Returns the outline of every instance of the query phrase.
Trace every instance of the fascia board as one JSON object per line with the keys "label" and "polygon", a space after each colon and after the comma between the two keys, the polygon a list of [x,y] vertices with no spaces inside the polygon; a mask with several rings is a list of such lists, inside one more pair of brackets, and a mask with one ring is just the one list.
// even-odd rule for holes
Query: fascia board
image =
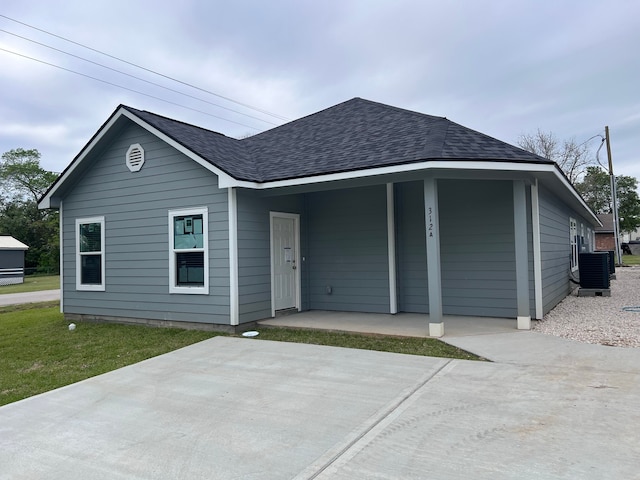
{"label": "fascia board", "polygon": [[561,173],[559,167],[553,164],[555,176],[562,182],[564,186],[569,192],[573,194],[574,198],[578,201],[596,224],[602,226],[601,222],[597,216],[590,208],[583,199],[577,192],[573,186],[569,181],[565,175]]}
{"label": "fascia board", "polygon": [[[429,161],[359,170],[284,180],[279,180],[261,183],[233,179],[229,184],[220,184],[221,187],[239,187],[255,189],[259,190],[311,184],[354,179],[374,176],[433,169],[488,170],[505,170],[525,172],[546,171],[553,171],[553,165],[541,164],[533,164],[514,162],[490,162],[435,160]],[[549,167],[541,171],[534,167]]]}
{"label": "fascia board", "polygon": [[474,161],[435,160],[429,161],[359,170],[291,179],[274,181],[261,183],[238,180],[228,176],[225,180],[220,180],[220,188],[236,187],[260,190],[272,189],[285,187],[306,185],[345,180],[425,170],[434,170],[438,169],[455,170],[508,171],[531,173],[545,173],[552,174],[574,198],[582,207],[588,215],[596,224],[600,224],[598,219],[555,164],[543,163],[505,162],[486,161],[482,162]]}

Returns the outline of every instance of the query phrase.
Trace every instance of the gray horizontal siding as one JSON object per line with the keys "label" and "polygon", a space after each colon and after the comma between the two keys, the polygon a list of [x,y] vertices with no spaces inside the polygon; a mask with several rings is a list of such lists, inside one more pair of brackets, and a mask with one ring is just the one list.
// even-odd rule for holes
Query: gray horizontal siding
{"label": "gray horizontal siding", "polygon": [[570,217],[575,218],[578,224],[578,236],[580,232],[580,225],[586,223],[584,219],[571,210],[552,193],[544,187],[540,187],[539,192],[541,244],[542,277],[543,295],[543,312],[546,314],[571,292],[572,286],[569,280],[570,276],[570,261],[571,257],[570,234]]}
{"label": "gray horizontal siding", "polygon": [[302,195],[280,196],[263,196],[258,193],[247,190],[238,190],[237,196],[238,210],[238,258],[239,318],[240,323],[249,322],[271,317],[271,278],[270,255],[270,211],[301,214],[303,210],[303,199]]}
{"label": "gray horizontal siding", "polygon": [[[438,180],[440,219],[441,267],[443,306],[444,314],[507,317],[512,318],[516,316],[515,251],[513,225],[513,189],[511,181]],[[397,213],[397,240],[399,307],[401,311],[428,313],[427,261],[426,257],[423,182],[410,182],[396,185]]]}
{"label": "gray horizontal siding", "polygon": [[[570,217],[574,218],[577,223],[579,237],[583,226],[586,236],[588,227],[593,230],[595,226],[591,222],[570,209],[549,190],[541,186],[539,190],[539,199],[541,243],[542,280],[543,294],[543,310],[545,314],[558,304],[570,292],[573,287],[569,280],[571,275],[570,266],[571,253],[570,238]],[[592,247],[588,244],[584,246],[586,252]]]}
{"label": "gray horizontal siding", "polygon": [[443,310],[444,314],[505,317],[513,318],[517,316],[513,208],[513,189],[511,181],[438,180]]}
{"label": "gray horizontal siding", "polygon": [[547,313],[570,292],[569,274],[570,268],[570,211],[550,192],[543,187],[539,187],[539,196],[542,275],[543,299],[543,312]]}
{"label": "gray horizontal siding", "polygon": [[[386,214],[386,185],[352,189],[311,193],[306,195],[306,225],[308,284],[308,304],[311,309],[389,313],[389,297]],[[326,293],[329,285],[333,293]]]}
{"label": "gray horizontal siding", "polygon": [[398,310],[403,312],[428,313],[428,284],[427,280],[426,233],[424,209],[424,185],[422,181],[395,184],[394,188],[395,192],[396,228],[396,239]]}
{"label": "gray horizontal siding", "polygon": [[[218,189],[216,176],[209,172],[168,145],[139,127],[132,124],[107,148],[102,150],[98,157],[84,159],[92,165],[63,199],[63,235],[64,313],[204,323],[229,324],[229,288],[227,191]],[[169,237],[168,210],[207,206],[209,219],[210,295],[169,294]],[[106,292],[75,291],[75,218],[105,216],[105,254]],[[125,153],[131,143],[140,143],[145,151],[146,162],[140,172],[132,173],[125,166]]]}

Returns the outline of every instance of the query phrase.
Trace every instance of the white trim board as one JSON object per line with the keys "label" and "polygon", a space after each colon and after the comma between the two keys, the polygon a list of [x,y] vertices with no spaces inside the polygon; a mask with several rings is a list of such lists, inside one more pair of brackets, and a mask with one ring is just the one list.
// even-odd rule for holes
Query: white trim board
{"label": "white trim board", "polygon": [[[566,190],[588,212],[592,212],[584,201],[571,185],[555,164],[539,163],[484,161],[454,160],[429,160],[414,163],[372,168],[284,180],[277,180],[260,183],[235,179],[227,175],[224,179],[220,178],[219,188],[234,187],[239,187],[262,190],[285,187],[308,185],[321,183],[370,177],[393,174],[423,171],[446,170],[491,171],[505,171],[529,173],[533,174],[540,173],[553,174],[555,178],[561,182]],[[595,215],[591,214],[593,220],[598,224],[601,224]]]}

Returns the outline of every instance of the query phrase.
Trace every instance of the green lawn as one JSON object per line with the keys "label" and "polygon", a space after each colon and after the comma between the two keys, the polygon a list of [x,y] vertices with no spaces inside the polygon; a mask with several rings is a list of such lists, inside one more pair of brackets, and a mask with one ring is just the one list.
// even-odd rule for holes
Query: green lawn
{"label": "green lawn", "polygon": [[[59,302],[40,303],[0,307],[0,406],[9,403],[66,385],[168,352],[217,335],[215,332],[112,324],[80,323],[72,333],[59,310]],[[262,328],[257,339],[328,345],[420,355],[481,360],[479,357],[434,339],[391,337],[308,330],[276,328]],[[254,338],[244,341],[259,341]]]}
{"label": "green lawn", "polygon": [[622,259],[624,265],[640,265],[640,255],[624,255],[623,254]]}
{"label": "green lawn", "polygon": [[24,283],[21,284],[0,286],[0,295],[5,294],[29,292],[47,290],[60,289],[60,276],[41,276],[33,275],[25,277]]}
{"label": "green lawn", "polygon": [[5,404],[97,375],[215,336],[214,332],[108,324],[81,323],[73,333],[68,330],[68,324],[59,312],[58,301],[44,303],[0,308],[0,401],[0,405]]}
{"label": "green lawn", "polygon": [[416,355],[474,360],[484,360],[473,354],[435,339],[429,338],[401,337],[367,334],[358,334],[317,330],[269,327],[259,329],[259,334],[255,339],[269,340],[324,345],[399,353]]}

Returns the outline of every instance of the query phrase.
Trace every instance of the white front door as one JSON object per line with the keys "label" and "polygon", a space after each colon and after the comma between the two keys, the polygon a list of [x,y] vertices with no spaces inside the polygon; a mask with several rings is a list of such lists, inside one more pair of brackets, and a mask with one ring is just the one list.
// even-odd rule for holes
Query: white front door
{"label": "white front door", "polygon": [[274,311],[299,307],[298,302],[299,275],[298,268],[298,216],[291,214],[282,214],[271,212],[271,219],[272,297]]}

